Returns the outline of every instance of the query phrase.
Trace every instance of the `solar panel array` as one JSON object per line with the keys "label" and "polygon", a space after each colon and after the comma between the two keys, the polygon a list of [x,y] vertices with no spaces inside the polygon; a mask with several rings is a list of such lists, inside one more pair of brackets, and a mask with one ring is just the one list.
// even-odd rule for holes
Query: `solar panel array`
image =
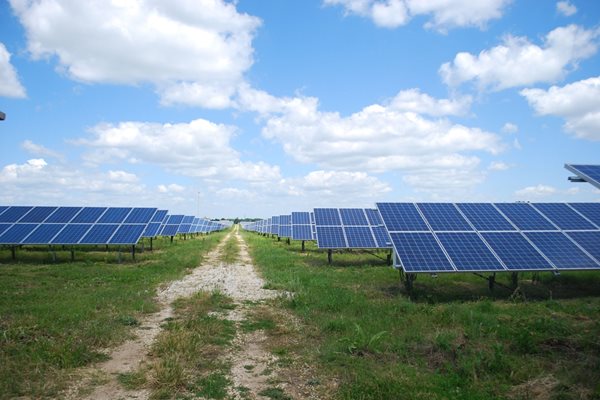
{"label": "solar panel array", "polygon": [[574,173],[580,178],[600,189],[600,165],[597,165],[565,164],[565,168]]}
{"label": "solar panel array", "polygon": [[395,265],[407,272],[458,272],[571,270],[600,269],[600,203],[377,203],[377,207],[391,238],[396,257]]}
{"label": "solar panel array", "polygon": [[0,245],[97,245],[101,244],[122,245],[135,245],[143,237],[152,237],[160,235],[173,236],[178,233],[183,221],[189,222],[189,226],[185,226],[186,233],[197,232],[208,232],[223,229],[224,225],[210,221],[181,216],[168,216],[167,211],[148,207],[139,208],[129,207],[59,207],[37,206],[0,206]]}
{"label": "solar panel array", "polygon": [[315,223],[317,244],[319,248],[336,249],[352,248],[361,249],[390,248],[389,239],[377,210],[372,210],[360,208],[314,208],[314,219]]}

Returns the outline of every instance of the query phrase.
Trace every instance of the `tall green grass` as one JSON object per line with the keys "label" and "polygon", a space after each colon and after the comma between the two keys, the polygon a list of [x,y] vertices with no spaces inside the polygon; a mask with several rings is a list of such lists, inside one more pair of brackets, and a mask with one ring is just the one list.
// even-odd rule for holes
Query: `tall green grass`
{"label": "tall green grass", "polygon": [[[335,253],[333,265],[327,265],[327,254],[310,248],[307,254],[300,253],[299,244],[288,245],[247,232],[243,235],[249,243],[251,253],[270,287],[293,292],[293,297],[280,300],[279,305],[299,317],[303,323],[303,346],[287,349],[316,367],[325,379],[339,381],[334,397],[341,399],[526,399],[534,398],[583,399],[600,398],[600,274],[596,272],[569,273],[558,277],[543,274],[540,281],[532,285],[529,274],[522,277],[521,288],[524,295],[514,296],[511,291],[498,287],[491,294],[486,281],[469,274],[430,276],[419,276],[411,300],[400,283],[398,272],[387,266],[385,262],[363,252]],[[508,284],[508,277],[499,277],[499,281]]]}
{"label": "tall green grass", "polygon": [[171,244],[167,238],[154,241],[154,252],[138,253],[136,263],[124,255],[120,264],[115,253],[77,250],[76,262],[70,263],[70,253],[58,253],[58,263],[50,263],[52,257],[47,252],[36,249],[19,251],[16,263],[12,261],[10,250],[0,250],[0,398],[12,398],[23,396],[34,398],[55,397],[67,384],[69,375],[74,369],[105,358],[98,350],[115,345],[127,339],[131,328],[143,314],[157,311],[154,297],[157,287],[162,283],[182,277],[187,270],[200,264],[202,257],[222,239],[224,233],[215,233],[201,238],[178,240]]}

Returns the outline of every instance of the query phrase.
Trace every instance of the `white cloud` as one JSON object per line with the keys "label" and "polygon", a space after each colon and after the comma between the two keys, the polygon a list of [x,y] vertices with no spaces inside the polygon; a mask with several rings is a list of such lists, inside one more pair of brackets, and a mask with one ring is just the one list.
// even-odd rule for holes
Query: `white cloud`
{"label": "white cloud", "polygon": [[4,44],[0,41],[0,96],[18,98],[26,98],[26,92],[24,87],[23,87],[18,78],[16,70],[10,62],[11,55],[6,48]]}
{"label": "white cloud", "polygon": [[318,192],[321,195],[329,195],[337,197],[344,197],[348,195],[363,197],[366,196],[370,197],[391,191],[390,186],[382,181],[363,172],[335,171],[316,170],[311,172],[305,176],[298,182],[298,186],[311,196]]}
{"label": "white cloud", "polygon": [[37,144],[29,140],[25,140],[21,145],[23,149],[32,154],[38,156],[55,158],[60,160],[64,160],[64,156],[60,153],[53,150],[49,149],[42,145]]}
{"label": "white cloud", "polygon": [[169,2],[149,0],[107,2],[99,0],[84,2],[57,0],[10,0],[13,10],[25,28],[27,34],[29,51],[34,59],[57,57],[61,69],[70,77],[79,81],[93,83],[112,83],[132,85],[149,83],[155,86],[163,104],[179,103],[212,108],[228,107],[236,88],[243,80],[243,75],[253,63],[252,39],[261,20],[238,12],[234,3],[222,0],[174,0]]}
{"label": "white cloud", "polygon": [[125,161],[131,163],[141,163],[158,165],[173,173],[182,175],[216,180],[235,179],[250,181],[272,181],[280,178],[280,168],[261,162],[254,163],[242,161],[238,152],[230,146],[230,141],[235,131],[234,127],[215,123],[202,119],[197,119],[188,123],[166,124],[143,122],[122,122],[118,124],[100,124],[90,129],[92,139],[79,139],[75,143],[90,148],[90,152],[83,156],[89,165],[96,165],[108,162]]}
{"label": "white cloud", "polygon": [[180,193],[185,191],[185,187],[178,184],[172,183],[174,184],[163,185],[165,184],[158,185],[157,190],[161,193]]}
{"label": "white cloud", "polygon": [[522,189],[516,191],[515,194],[519,199],[526,200],[532,198],[537,198],[546,197],[554,194],[558,191],[554,187],[541,184],[534,186],[529,186]]}
{"label": "white cloud", "polygon": [[579,138],[600,141],[600,76],[575,82],[561,87],[553,86],[547,90],[539,89],[525,89],[520,92],[539,115],[551,115],[566,119],[564,129]]}
{"label": "white cloud", "polygon": [[502,128],[502,132],[506,133],[511,134],[517,133],[519,130],[519,128],[516,124],[508,122],[504,124]]}
{"label": "white cloud", "polygon": [[511,168],[511,166],[503,162],[495,161],[493,162],[491,162],[488,168],[489,170],[496,171],[502,171],[507,170]]}
{"label": "white cloud", "polygon": [[398,170],[414,175],[419,178],[406,178],[411,185],[421,185],[421,171],[426,169],[429,176],[440,176],[440,185],[449,182],[463,186],[469,182],[473,185],[481,180],[475,172],[480,160],[469,153],[482,151],[495,154],[504,149],[499,137],[492,133],[451,122],[446,116],[467,114],[471,98],[449,99],[435,99],[415,89],[400,92],[384,104],[374,104],[346,117],[334,112],[323,112],[318,109],[318,98],[302,97],[278,99],[263,93],[255,93],[249,98],[261,98],[258,104],[266,119],[263,131],[263,136],[281,143],[285,152],[301,163],[314,163],[326,169],[339,170],[360,170],[377,173]]}
{"label": "white cloud", "polygon": [[408,23],[412,17],[423,15],[429,16],[430,20],[424,25],[428,28],[433,28],[443,32],[449,28],[473,26],[484,28],[488,21],[500,18],[505,8],[512,0],[480,0],[476,1],[464,0],[432,0],[428,1],[418,0],[324,0],[325,5],[342,5],[347,13],[370,18],[378,26],[388,28],[394,28]]}
{"label": "white cloud", "polygon": [[600,34],[600,30],[590,30],[574,25],[556,28],[546,35],[542,47],[532,43],[526,38],[508,35],[504,39],[502,44],[474,55],[466,52],[458,53],[452,62],[445,63],[440,67],[439,72],[446,85],[455,86],[471,81],[475,82],[480,90],[500,90],[508,88],[529,85],[539,82],[555,82],[563,78],[569,71],[577,68],[579,61],[588,58],[597,52],[597,38]]}
{"label": "white cloud", "polygon": [[556,3],[556,8],[559,13],[565,16],[570,16],[574,15],[577,11],[577,10],[576,6],[575,6],[568,1],[560,1]]}

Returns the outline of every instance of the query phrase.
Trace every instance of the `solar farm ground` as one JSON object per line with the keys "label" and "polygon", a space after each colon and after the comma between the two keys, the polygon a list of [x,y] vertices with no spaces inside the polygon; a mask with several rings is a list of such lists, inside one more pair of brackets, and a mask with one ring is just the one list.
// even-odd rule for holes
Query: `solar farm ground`
{"label": "solar farm ground", "polygon": [[[498,286],[490,293],[486,282],[471,274],[419,275],[410,298],[397,274],[386,262],[361,251],[334,253],[332,266],[327,264],[327,255],[308,242],[307,253],[301,253],[299,241],[290,245],[254,233],[242,232],[243,241],[223,240],[228,231],[199,239],[155,242],[155,251],[138,254],[137,263],[123,256],[124,264],[117,264],[114,253],[77,253],[77,261],[71,264],[69,252],[58,254],[58,262],[52,263],[47,251],[20,251],[15,265],[8,250],[0,253],[0,398],[58,398],[80,376],[78,371],[106,360],[102,349],[113,348],[131,338],[141,322],[159,307],[154,298],[157,288],[188,275],[221,240],[220,264],[249,267],[239,259],[246,249],[268,290],[279,291],[276,297],[259,301],[235,299],[235,291],[203,292],[174,302],[174,317],[165,322],[146,366],[116,377],[123,390],[139,390],[150,398],[393,399],[592,399],[600,397],[600,272],[572,272],[559,275],[541,274],[534,284],[531,273],[521,275],[519,292]],[[266,386],[257,392],[232,377],[232,371],[262,378]],[[234,278],[232,268],[224,269],[225,280]],[[499,276],[498,281],[509,286],[509,276]],[[267,358],[268,369],[255,360]],[[212,269],[204,275],[219,280]],[[258,348],[260,354],[243,353]],[[98,377],[97,387],[105,383]]]}

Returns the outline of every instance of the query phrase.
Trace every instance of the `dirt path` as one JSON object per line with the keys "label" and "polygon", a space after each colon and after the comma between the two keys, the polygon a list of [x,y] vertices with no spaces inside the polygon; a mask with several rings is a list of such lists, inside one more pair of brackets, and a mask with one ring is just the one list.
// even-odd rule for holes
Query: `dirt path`
{"label": "dirt path", "polygon": [[[103,400],[130,399],[147,399],[151,393],[147,390],[125,390],[118,381],[119,374],[135,371],[147,361],[149,351],[154,340],[161,330],[160,326],[167,319],[173,316],[172,302],[177,298],[190,296],[199,291],[212,291],[217,289],[233,299],[236,307],[221,317],[236,323],[236,336],[233,342],[233,347],[226,360],[231,364],[230,378],[233,384],[229,394],[233,399],[268,399],[258,394],[266,389],[275,387],[273,383],[277,381],[277,359],[267,351],[265,343],[267,338],[263,331],[244,333],[240,326],[241,322],[248,318],[252,304],[281,295],[278,291],[263,289],[264,281],[257,275],[248,252],[247,246],[237,228],[226,236],[216,248],[207,255],[202,265],[181,280],[172,282],[168,287],[158,291],[157,295],[160,311],[143,319],[133,333],[134,339],[127,341],[110,352],[108,361],[96,365],[83,371],[83,378],[66,393],[63,398],[72,399]],[[231,265],[226,264],[220,261],[222,249],[233,234],[236,238],[240,249],[237,262]],[[87,391],[89,395],[81,395]],[[94,390],[89,393],[91,386]]]}

